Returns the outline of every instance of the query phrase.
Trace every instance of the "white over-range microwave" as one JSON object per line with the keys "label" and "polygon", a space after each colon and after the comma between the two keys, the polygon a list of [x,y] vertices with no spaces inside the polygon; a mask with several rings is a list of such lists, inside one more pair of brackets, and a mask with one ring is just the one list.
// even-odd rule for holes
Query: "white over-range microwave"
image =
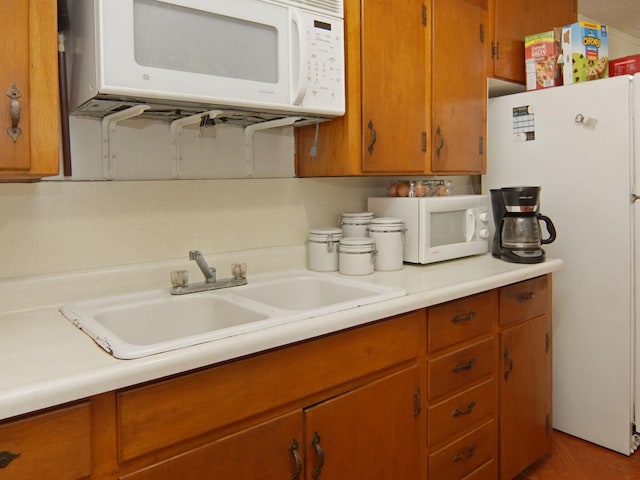
{"label": "white over-range microwave", "polygon": [[405,262],[421,264],[425,264],[486,253],[488,248],[490,209],[490,203],[488,195],[454,195],[435,197],[372,197],[368,199],[368,210],[378,217],[400,218],[405,221],[406,233],[403,257]]}
{"label": "white over-range microwave", "polygon": [[75,0],[70,5],[71,16],[68,51],[71,111],[93,115],[108,112],[116,101],[171,105],[200,106],[204,108],[234,108],[250,111],[308,115],[329,118],[345,114],[345,100],[343,0]]}

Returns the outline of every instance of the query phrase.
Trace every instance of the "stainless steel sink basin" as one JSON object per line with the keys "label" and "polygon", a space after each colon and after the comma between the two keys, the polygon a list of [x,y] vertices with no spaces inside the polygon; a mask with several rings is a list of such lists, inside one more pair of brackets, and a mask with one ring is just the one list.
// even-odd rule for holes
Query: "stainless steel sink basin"
{"label": "stainless steel sink basin", "polygon": [[306,271],[290,271],[251,277],[248,285],[173,297],[168,291],[150,291],[96,299],[63,306],[60,310],[64,316],[85,332],[99,345],[117,358],[131,359],[211,341],[364,305],[404,295],[404,289],[377,285],[358,280]]}

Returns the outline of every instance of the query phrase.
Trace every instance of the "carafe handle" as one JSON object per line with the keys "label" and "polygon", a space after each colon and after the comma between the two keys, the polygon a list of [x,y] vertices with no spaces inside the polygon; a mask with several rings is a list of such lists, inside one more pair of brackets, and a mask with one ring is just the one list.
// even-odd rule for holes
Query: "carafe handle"
{"label": "carafe handle", "polygon": [[553,223],[550,218],[541,214],[537,215],[538,220],[542,220],[545,224],[547,230],[549,234],[549,237],[545,239],[541,239],[541,244],[549,244],[556,240],[556,232],[555,227]]}

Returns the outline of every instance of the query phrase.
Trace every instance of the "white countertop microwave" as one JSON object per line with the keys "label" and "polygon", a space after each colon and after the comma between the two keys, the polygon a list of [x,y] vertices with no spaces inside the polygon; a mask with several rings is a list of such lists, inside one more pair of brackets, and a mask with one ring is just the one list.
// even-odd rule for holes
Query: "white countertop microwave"
{"label": "white countertop microwave", "polygon": [[404,220],[406,229],[403,256],[404,262],[425,264],[489,252],[489,236],[490,202],[487,195],[453,195],[434,197],[372,197],[368,199],[368,210],[374,213],[376,217],[390,217]]}
{"label": "white countertop microwave", "polygon": [[95,110],[111,99],[161,103],[229,107],[260,112],[276,112],[331,117],[344,115],[345,100],[343,0],[76,0],[70,4],[70,27],[67,59],[70,64],[70,111]]}

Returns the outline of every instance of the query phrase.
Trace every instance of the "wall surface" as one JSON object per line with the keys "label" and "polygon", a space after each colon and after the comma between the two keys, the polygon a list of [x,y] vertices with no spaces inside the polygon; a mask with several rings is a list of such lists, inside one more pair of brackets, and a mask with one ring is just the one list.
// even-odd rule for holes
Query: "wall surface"
{"label": "wall surface", "polygon": [[189,249],[198,249],[206,253],[218,253],[265,247],[304,244],[311,226],[336,226],[339,213],[346,211],[361,211],[366,208],[366,197],[383,191],[375,185],[387,185],[382,179],[247,179],[243,180],[221,180],[90,182],[42,182],[34,184],[0,184],[0,278],[70,271],[167,259],[187,258]]}

